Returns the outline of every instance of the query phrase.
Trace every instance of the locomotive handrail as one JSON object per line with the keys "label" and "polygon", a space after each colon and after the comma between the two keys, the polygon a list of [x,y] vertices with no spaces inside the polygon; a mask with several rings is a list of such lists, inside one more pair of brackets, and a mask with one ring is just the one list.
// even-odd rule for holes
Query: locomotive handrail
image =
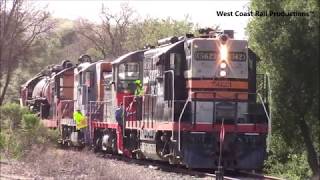
{"label": "locomotive handrail", "polygon": [[[103,105],[103,104],[113,102],[111,101],[89,101],[90,112],[89,110],[90,114],[91,112],[91,108],[90,104],[95,103],[100,103],[100,105]],[[94,113],[95,113],[98,111],[96,110]],[[102,106],[100,106],[100,107],[101,107]],[[98,109],[99,109],[99,108],[98,107]]]}
{"label": "locomotive handrail", "polygon": [[[67,107],[71,102],[73,107],[73,102],[74,104],[75,100],[61,100],[60,99],[59,104],[56,108],[55,106],[55,111],[54,115],[56,119],[57,117],[57,125],[59,130],[60,130],[62,126],[61,122],[62,118],[65,114]],[[61,114],[58,114],[57,107],[60,107],[61,110],[61,105],[63,102],[67,102],[66,103]],[[73,118],[72,119],[73,121]]]}
{"label": "locomotive handrail", "polygon": [[[150,95],[148,96],[156,96],[158,95],[146,94],[142,96],[132,95],[123,96],[122,107],[123,105],[123,113],[124,115],[122,117],[123,128],[125,129],[126,124],[125,120],[126,122],[126,116],[127,118],[126,112],[127,106],[126,108],[125,103],[127,98],[143,97]],[[125,131],[123,131],[123,137],[127,137],[125,135]]]}
{"label": "locomotive handrail", "polygon": [[70,102],[73,102],[73,100],[67,100],[70,101],[66,104],[65,105],[64,107],[60,118],[62,119],[62,118],[65,114],[66,110],[69,105]]}
{"label": "locomotive handrail", "polygon": [[122,104],[123,108],[122,113],[123,114],[122,117],[123,130],[122,133],[124,135],[122,135],[125,139],[126,135],[125,137],[125,131],[126,123],[125,122],[126,112],[125,101],[126,103],[125,99],[127,98],[136,97],[133,95],[129,95],[127,96],[123,96]]}
{"label": "locomotive handrail", "polygon": [[269,74],[267,71],[266,75],[267,79],[268,93],[269,111],[269,116],[270,120],[268,122],[268,131],[267,146],[267,150],[269,153],[270,147],[271,138],[272,132],[272,94],[271,83]]}
{"label": "locomotive handrail", "polygon": [[[89,118],[87,122],[87,124],[89,128],[89,138],[91,141],[93,134],[92,134],[93,132],[91,131],[92,127],[91,121],[92,119],[92,115],[97,113],[98,110],[96,110],[94,113],[92,110],[92,104],[97,104],[101,106],[99,107],[97,109],[100,109],[100,107],[105,104],[109,102],[110,101],[89,101],[88,110],[88,114]],[[103,117],[102,118],[103,120]]]}
{"label": "locomotive handrail", "polygon": [[[139,96],[133,95],[129,95],[127,96],[123,96],[123,106],[124,108],[122,109],[126,109],[125,104],[126,101],[124,100],[127,98],[134,98]],[[158,97],[158,95],[149,94],[145,94],[141,97],[148,97],[146,96],[154,97]],[[173,139],[174,133],[174,128],[172,128],[172,133],[171,140],[172,142],[176,142],[177,141]],[[172,123],[174,123],[174,109],[172,109]],[[173,102],[172,107],[174,107],[174,102],[182,101],[180,100],[174,100],[173,98],[172,102],[172,104]],[[125,116],[122,116],[122,120],[125,128]],[[124,131],[123,133],[123,137],[125,137]]]}
{"label": "locomotive handrail", "polygon": [[62,118],[64,115],[67,108],[66,106],[70,104],[70,103],[74,103],[76,101],[74,100],[60,100],[59,104],[60,104],[64,102],[68,103],[64,105],[66,105],[63,110],[61,115],[59,116],[61,117],[57,116],[57,113],[56,115],[59,120],[62,119]]}
{"label": "locomotive handrail", "polygon": [[[101,107],[102,106],[107,105],[107,103],[113,102],[111,101],[89,101],[89,109],[88,113],[90,121],[92,118],[91,119],[92,115],[92,114],[96,114]],[[91,105],[94,104],[98,104],[99,106],[93,113],[92,108],[92,107]]]}
{"label": "locomotive handrail", "polygon": [[[200,93],[204,93],[215,94],[216,92],[201,91],[191,92],[186,100],[179,116],[178,122],[178,150],[181,151],[181,120],[189,101],[190,103],[193,96],[193,94]],[[236,98],[239,94],[258,95],[259,99],[260,100],[264,110],[264,112],[268,120],[268,125],[270,129],[271,120],[270,115],[269,113],[268,115],[267,109],[260,93],[239,92],[238,92],[234,92],[236,96]],[[125,99],[127,98],[138,97],[134,95],[129,95],[131,96],[124,96],[123,99],[123,107],[125,104]],[[174,139],[174,128],[172,128],[172,132],[171,141],[176,142],[177,140]],[[142,96],[144,97],[149,96],[153,97],[157,97],[157,95],[147,94],[146,94]],[[125,118],[123,115],[123,123],[125,126]],[[176,102],[175,101],[173,98],[172,103]],[[125,137],[125,134],[123,134],[123,137]],[[174,122],[174,118],[173,121],[171,122]]]}
{"label": "locomotive handrail", "polygon": [[260,100],[264,109],[266,116],[268,120],[268,132],[267,146],[267,150],[269,150],[269,149],[271,134],[268,134],[271,133],[271,127],[272,123],[271,120],[272,122],[271,117],[271,110],[269,107],[269,112],[270,114],[268,115],[265,105],[260,94],[261,93],[257,93],[259,98],[260,98]]}
{"label": "locomotive handrail", "polygon": [[[171,104],[172,108],[172,112],[171,110],[172,116],[172,123],[174,123],[174,106],[175,96],[174,87],[175,83],[174,78],[175,77],[174,74],[174,70],[166,70],[168,71],[164,71],[164,73],[171,73],[172,77],[172,106]],[[172,130],[172,134],[171,139],[172,142],[176,142],[176,140],[174,140],[174,130]]]}
{"label": "locomotive handrail", "polygon": [[[269,122],[270,121],[271,121],[270,115],[269,114],[271,113],[268,114],[265,104],[262,97],[260,93],[256,93],[244,92],[232,92],[236,94],[237,97],[239,93],[240,94],[244,94],[253,95],[258,95],[259,99],[260,100],[262,105],[264,109],[264,111]],[[216,92],[217,91],[212,92],[208,91],[210,92],[206,91],[195,91],[190,94],[193,94],[200,93],[215,94]]]}
{"label": "locomotive handrail", "polygon": [[261,93],[257,93],[258,96],[261,102],[265,112],[266,116],[268,120],[269,123],[271,120],[267,112],[267,110],[264,103],[261,95],[259,94]]}
{"label": "locomotive handrail", "polygon": [[191,100],[191,97],[193,96],[188,96],[188,97],[179,116],[178,125],[178,151],[181,151],[181,131],[180,133],[181,129],[181,119],[184,112],[187,106],[188,102],[192,101]]}

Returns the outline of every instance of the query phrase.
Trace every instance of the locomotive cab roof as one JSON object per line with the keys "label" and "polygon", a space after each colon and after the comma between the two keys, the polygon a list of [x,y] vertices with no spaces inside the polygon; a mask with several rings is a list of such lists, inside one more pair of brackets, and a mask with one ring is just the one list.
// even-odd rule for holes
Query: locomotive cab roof
{"label": "locomotive cab roof", "polygon": [[142,55],[143,57],[143,52],[147,51],[144,49],[145,50],[140,50],[132,52],[126,54],[121,56],[115,60],[111,62],[112,65],[124,63],[135,59],[137,60],[141,59],[141,60],[143,59]]}
{"label": "locomotive cab roof", "polygon": [[60,75],[67,71],[74,69],[75,67],[74,66],[72,67],[66,68],[59,72],[53,75],[52,78],[58,77]]}
{"label": "locomotive cab roof", "polygon": [[[152,56],[152,58],[156,58],[161,56],[162,55],[167,53],[172,50],[178,45],[184,42],[184,40],[180,40],[172,44],[169,44],[163,45],[154,49],[151,49],[145,52],[145,56],[150,56],[148,57]],[[160,61],[158,60],[156,63],[157,63]]]}
{"label": "locomotive cab roof", "polygon": [[78,73],[82,72],[95,65],[97,63],[93,63],[85,62],[86,63],[82,63],[77,66],[78,72]]}

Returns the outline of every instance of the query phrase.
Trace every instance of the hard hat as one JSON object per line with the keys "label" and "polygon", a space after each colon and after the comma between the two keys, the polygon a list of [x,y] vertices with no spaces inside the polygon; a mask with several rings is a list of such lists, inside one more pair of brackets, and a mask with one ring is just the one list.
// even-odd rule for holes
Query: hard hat
{"label": "hard hat", "polygon": [[141,80],[135,80],[135,84],[141,84]]}

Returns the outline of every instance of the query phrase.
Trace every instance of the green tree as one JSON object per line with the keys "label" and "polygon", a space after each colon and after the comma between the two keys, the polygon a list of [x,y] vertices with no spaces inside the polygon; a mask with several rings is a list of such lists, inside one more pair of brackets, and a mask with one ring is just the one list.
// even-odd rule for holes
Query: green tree
{"label": "green tree", "polygon": [[148,17],[142,21],[138,21],[132,25],[128,33],[128,40],[125,47],[129,50],[136,50],[143,47],[147,44],[155,45],[157,44],[157,40],[171,36],[182,36],[195,30],[195,24],[190,21],[188,15],[182,20],[175,20],[169,17],[164,19],[154,18]]}
{"label": "green tree", "polygon": [[318,158],[319,152],[319,136],[320,130],[318,109],[319,111],[319,25],[319,6],[318,1],[314,0],[304,1],[293,0],[277,1],[276,0],[268,1],[253,0],[250,5],[251,10],[256,11],[260,11],[291,12],[295,11],[309,13],[309,16],[274,16],[254,17],[249,23],[247,29],[251,48],[258,54],[263,61],[263,69],[267,69],[271,72],[273,83],[273,88],[274,114],[273,125],[275,132],[283,137],[287,146],[294,149],[294,153],[302,153],[306,150],[308,164],[314,176],[319,175],[319,162]]}

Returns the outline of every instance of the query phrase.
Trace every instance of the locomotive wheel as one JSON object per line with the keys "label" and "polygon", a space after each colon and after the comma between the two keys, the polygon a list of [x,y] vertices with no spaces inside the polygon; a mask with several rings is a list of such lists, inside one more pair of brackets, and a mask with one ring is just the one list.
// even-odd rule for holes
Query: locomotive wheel
{"label": "locomotive wheel", "polygon": [[167,159],[169,160],[169,164],[173,165],[178,164],[179,164],[179,160],[178,160],[173,156],[171,156]]}
{"label": "locomotive wheel", "polygon": [[101,142],[102,144],[102,142],[101,138],[97,138],[97,139],[94,146],[94,152],[96,153],[101,151],[102,146]]}
{"label": "locomotive wheel", "polygon": [[173,165],[174,164],[175,164],[174,158],[175,157],[171,156],[167,159],[169,160],[169,164]]}
{"label": "locomotive wheel", "polygon": [[58,147],[62,149],[66,149],[68,147],[62,142],[58,142]]}
{"label": "locomotive wheel", "polygon": [[140,160],[144,159],[144,157],[142,153],[141,152],[138,152],[134,153],[136,159]]}

